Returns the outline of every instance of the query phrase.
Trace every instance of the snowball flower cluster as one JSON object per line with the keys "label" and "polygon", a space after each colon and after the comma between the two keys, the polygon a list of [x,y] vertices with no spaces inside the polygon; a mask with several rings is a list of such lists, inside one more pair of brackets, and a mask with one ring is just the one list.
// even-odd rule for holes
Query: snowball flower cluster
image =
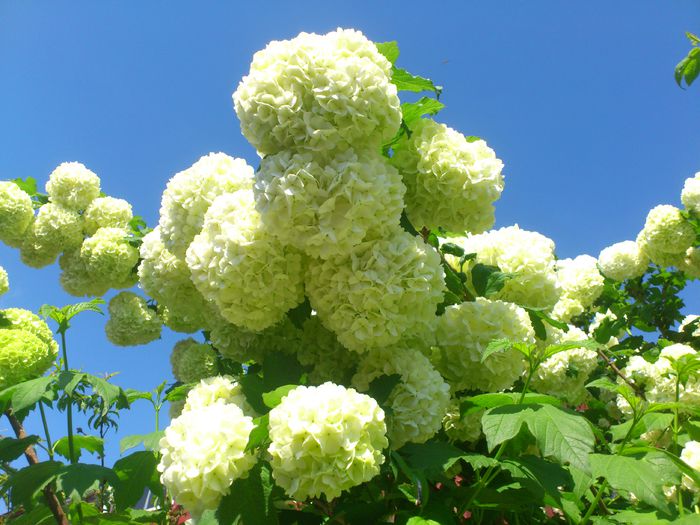
{"label": "snowball flower cluster", "polygon": [[32,202],[30,196],[25,192],[16,184],[10,181],[0,181],[0,241],[1,241],[12,247],[19,247],[22,243],[22,237],[34,218],[34,214]]}
{"label": "snowball flower cluster", "polygon": [[290,497],[299,500],[323,495],[329,500],[339,496],[343,491],[368,481],[379,473],[380,465],[385,461],[381,450],[388,446],[384,413],[373,398],[356,391],[328,382],[316,387],[297,387],[284,397],[279,405],[269,412],[269,430],[271,442],[268,451],[271,456],[272,474],[276,482]]}
{"label": "snowball flower cluster", "polygon": [[51,331],[44,321],[30,311],[14,308],[0,310],[0,375],[0,389],[8,388],[13,385],[42,375],[48,370],[57,356],[58,346],[54,339]]}
{"label": "snowball flower cluster", "polygon": [[159,305],[165,312],[162,316],[165,324],[173,330],[191,333],[205,326],[208,313],[211,309],[190,279],[190,271],[185,261],[177,257],[167,249],[161,239],[159,227],[144,236],[140,249],[141,262],[138,270],[139,282],[144,291],[157,301]]}
{"label": "snowball flower cluster", "polygon": [[450,388],[424,354],[413,348],[389,347],[371,351],[363,356],[352,382],[353,386],[360,391],[367,391],[374,379],[384,375],[400,374],[401,380],[391,391],[386,404],[392,408],[387,423],[389,439],[393,449],[398,449],[408,442],[422,443],[433,437],[441,427],[443,418],[450,404]]}
{"label": "snowball flower cluster", "polygon": [[500,391],[512,387],[525,369],[525,363],[521,353],[512,349],[492,354],[481,363],[482,356],[489,343],[496,339],[504,339],[526,343],[535,343],[534,332],[527,313],[524,309],[514,304],[498,300],[490,300],[479,297],[475,301],[449,306],[438,320],[436,335],[438,347],[433,350],[431,360],[437,369],[450,384],[453,390],[476,389],[488,392]]}
{"label": "snowball flower cluster", "polygon": [[46,189],[51,202],[75,211],[81,211],[86,209],[90,203],[100,195],[100,180],[97,175],[82,164],[77,162],[67,162],[61,164],[50,174]]}
{"label": "snowball flower cluster", "polygon": [[324,35],[302,33],[290,40],[270,42],[267,47],[254,55],[249,74],[244,76],[233,96],[235,111],[240,121],[242,133],[262,156],[289,150],[336,151],[350,144],[377,148],[395,136],[401,121],[401,111],[396,86],[391,83],[391,64],[360,31],[339,29]]}
{"label": "snowball flower cluster", "polygon": [[225,193],[253,187],[253,170],[244,160],[231,157],[223,153],[211,153],[200,159],[189,168],[177,174],[170,179],[162,196],[159,224],[161,237],[167,249],[179,258],[184,258],[188,246],[202,226],[206,212],[216,197]]}
{"label": "snowball flower cluster", "polygon": [[170,360],[173,374],[176,379],[184,383],[189,383],[196,382],[211,376],[217,375],[218,369],[216,353],[209,344],[199,343],[191,338],[187,338],[176,343],[171,353]]}
{"label": "snowball flower cluster", "polygon": [[132,286],[137,280],[135,269],[139,259],[139,250],[131,245],[127,238],[128,232],[121,228],[109,228],[99,228],[93,236],[86,239],[82,244],[80,251],[80,256],[88,276],[95,281],[103,283],[109,288],[124,288]]}
{"label": "snowball flower cluster", "polygon": [[[700,472],[700,442],[691,440],[686,442],[680,455],[680,459],[693,469]],[[682,483],[685,488],[694,492],[698,492],[700,489],[690,476],[684,475],[682,479]]]}
{"label": "snowball flower cluster", "polygon": [[350,350],[362,352],[369,348],[386,346],[398,342],[400,338],[420,334],[429,330],[434,322],[436,307],[443,300],[444,274],[438,254],[421,240],[401,230],[397,230],[383,239],[361,243],[346,256],[309,263],[306,282],[306,291],[312,305],[322,320],[325,326],[336,333],[339,341]]}
{"label": "snowball flower cluster", "polygon": [[513,277],[507,280],[502,290],[494,297],[527,307],[546,308],[554,306],[561,294],[555,269],[554,241],[538,233],[524,230],[515,225],[464,238],[454,238],[449,240],[460,245],[468,253],[476,253],[477,257],[474,262],[498,267],[502,272],[513,273]]}
{"label": "snowball flower cluster", "polygon": [[234,404],[242,410],[245,415],[252,417],[257,416],[248,403],[241,387],[231,376],[213,376],[202,380],[188,392],[182,411],[194,411],[199,410],[219,402]]}
{"label": "snowball flower cluster", "polygon": [[150,308],[145,299],[132,292],[123,291],[119,293],[110,300],[108,308],[110,317],[105,326],[105,332],[109,340],[114,344],[120,346],[133,346],[150,343],[160,337],[162,324],[156,313],[155,309]]}
{"label": "snowball flower cluster", "polygon": [[187,251],[187,264],[191,272],[192,281],[203,296],[216,304],[222,316],[230,322],[253,331],[262,330],[280,321],[287,311],[302,302],[304,297],[302,256],[294,248],[281,245],[262,225],[259,213],[255,210],[252,191],[242,190],[218,196],[207,213],[202,230],[194,239]]}
{"label": "snowball flower cluster", "polygon": [[86,235],[93,235],[99,228],[126,228],[133,217],[132,207],[126,200],[110,197],[100,197],[93,200],[86,209],[83,215],[84,223],[84,230]]}
{"label": "snowball flower cluster", "polygon": [[641,248],[654,263],[663,266],[680,266],[686,251],[693,243],[695,239],[695,232],[693,227],[681,214],[679,209],[670,205],[658,205],[649,212],[643,229],[638,236],[637,241]]}
{"label": "snowball flower cluster", "polygon": [[700,171],[693,177],[686,179],[681,195],[681,201],[686,209],[696,214],[700,214]]}
{"label": "snowball flower cluster", "polygon": [[[577,405],[583,402],[587,397],[588,393],[585,387],[591,374],[597,366],[597,355],[595,351],[584,348],[572,348],[555,354],[544,361],[537,369],[532,379],[532,387],[536,391],[558,397],[565,400],[572,405]],[[570,342],[585,341],[589,338],[586,333],[573,326],[569,326],[568,332],[556,329],[549,330],[547,339],[543,346]]]}
{"label": "snowball flower cluster", "polygon": [[222,497],[228,494],[233,481],[246,476],[257,460],[253,454],[245,452],[250,432],[254,426],[252,418],[244,414],[241,408],[232,403],[216,402],[193,410],[186,410],[169,425],[160,441],[161,460],[157,468],[161,474],[161,481],[170,492],[177,503],[181,504],[196,517],[206,510],[216,508]]}
{"label": "snowball flower cluster", "polygon": [[594,301],[601,295],[604,285],[604,279],[598,270],[596,258],[586,255],[580,255],[573,259],[563,259],[556,262],[558,284],[562,291],[560,299],[553,309],[553,317],[568,322],[576,315],[593,305]]}
{"label": "snowball flower cluster", "polygon": [[482,428],[481,421],[484,411],[484,409],[466,413],[462,415],[460,411],[460,401],[454,397],[442,422],[443,427],[448,437],[453,441],[472,443],[478,442],[482,435]]}
{"label": "snowball flower cluster", "polygon": [[9,291],[9,278],[7,273],[5,269],[1,266],[0,267],[0,295],[3,295]]}
{"label": "snowball flower cluster", "polygon": [[350,149],[321,160],[308,153],[294,154],[288,151],[264,158],[256,175],[255,191],[257,208],[270,232],[285,244],[289,244],[314,257],[328,258],[346,253],[369,235],[380,236],[385,231],[398,226],[403,204],[405,188],[397,171],[377,152]]}
{"label": "snowball flower cluster", "polygon": [[614,244],[602,250],[599,255],[598,262],[600,269],[605,276],[616,281],[622,281],[639,277],[645,273],[649,263],[649,257],[642,251],[637,243],[633,241],[623,241]]}
{"label": "snowball flower cluster", "polygon": [[402,172],[407,189],[406,200],[406,212],[411,223],[419,230],[424,226],[433,229],[441,226],[449,231],[460,232],[480,233],[492,227],[495,220],[493,203],[501,196],[504,185],[501,173],[503,164],[483,140],[469,141],[459,132],[429,119],[421,119],[412,131],[410,138],[396,146],[392,162]]}
{"label": "snowball flower cluster", "polygon": [[75,211],[53,203],[47,203],[41,207],[37,216],[27,230],[20,251],[22,261],[30,267],[39,268],[52,264],[61,252],[77,248],[83,240],[83,225],[81,216]]}

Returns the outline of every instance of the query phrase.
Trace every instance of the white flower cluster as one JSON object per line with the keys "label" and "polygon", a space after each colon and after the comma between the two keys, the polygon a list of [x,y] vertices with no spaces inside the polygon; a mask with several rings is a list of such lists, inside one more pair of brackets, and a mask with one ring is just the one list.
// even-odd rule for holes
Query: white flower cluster
{"label": "white flower cluster", "polygon": [[451,238],[450,241],[459,245],[468,253],[476,253],[476,258],[472,264],[479,263],[498,267],[503,272],[515,274],[505,284],[503,288],[495,297],[502,300],[512,302],[525,307],[542,308],[552,308],[559,299],[561,292],[557,277],[554,250],[555,246],[552,240],[538,233],[524,230],[515,225],[464,238]]}
{"label": "white flower cluster", "polygon": [[623,241],[614,244],[602,250],[599,255],[598,264],[603,275],[611,279],[618,281],[622,281],[639,277],[644,274],[649,264],[649,257],[642,251],[637,243],[633,241]]}
{"label": "white flower cluster", "polygon": [[310,264],[307,274],[306,291],[312,304],[325,326],[335,332],[340,342],[349,349],[360,352],[373,348],[391,345],[404,338],[430,331],[435,318],[436,306],[442,301],[444,272],[438,254],[421,240],[403,231],[398,231],[385,238],[360,244],[345,257],[335,258]]}
{"label": "white flower cluster", "polygon": [[257,415],[247,402],[241,386],[230,376],[212,376],[201,380],[197,385],[188,392],[182,411],[196,411],[219,402],[234,404],[241,409],[246,416],[256,417]]}
{"label": "white flower cluster", "polygon": [[411,223],[419,229],[424,226],[433,229],[441,226],[449,231],[460,232],[481,233],[492,227],[495,220],[493,203],[501,196],[504,185],[501,173],[503,164],[483,140],[470,141],[462,134],[446,126],[424,118],[413,129],[410,138],[396,146],[392,162],[402,173],[407,187],[406,202],[406,211]]}
{"label": "white flower cluster", "polygon": [[556,262],[558,282],[562,292],[560,299],[554,307],[552,316],[565,322],[569,322],[572,318],[592,306],[596,299],[601,295],[604,285],[604,279],[597,267],[597,259],[587,255],[581,255],[573,259],[563,259]]}
{"label": "white flower cluster", "polygon": [[50,175],[46,187],[51,202],[70,210],[79,211],[85,210],[93,200],[100,196],[100,180],[97,175],[82,164],[77,162],[67,162],[59,165]]}
{"label": "white flower cluster", "polygon": [[422,443],[433,437],[441,427],[443,417],[450,405],[450,388],[424,354],[413,348],[405,348],[400,345],[371,351],[363,356],[356,374],[352,380],[353,386],[362,392],[368,391],[372,381],[381,376],[400,375],[400,381],[393,389],[387,400],[387,405],[392,409],[387,421],[388,435],[393,449],[400,449],[406,442]]}
{"label": "white flower cluster", "polygon": [[80,246],[83,239],[83,227],[82,218],[78,212],[50,202],[41,207],[36,218],[25,231],[24,240],[20,248],[21,259],[26,265],[36,268],[40,268],[53,263],[62,251],[69,251]]}
{"label": "white flower cluster", "polygon": [[95,234],[99,228],[117,228],[126,229],[133,217],[132,206],[126,200],[110,197],[100,197],[93,200],[87,207],[83,216],[85,234],[89,236]]}
{"label": "white flower cluster", "polygon": [[256,204],[269,231],[285,244],[291,245],[314,257],[328,258],[346,253],[370,235],[377,237],[399,224],[405,189],[398,172],[379,153],[372,150],[336,152],[327,159],[318,159],[309,153],[294,154],[288,151],[263,158],[255,183]]}
{"label": "white flower cluster", "polygon": [[[700,472],[700,442],[691,440],[684,445],[679,458],[696,471]],[[691,491],[696,492],[700,491],[700,489],[690,476],[684,475],[682,479],[682,483],[684,487]]]}
{"label": "white flower cluster", "polygon": [[323,495],[330,500],[340,495],[343,491],[365,482],[377,475],[384,458],[382,451],[388,444],[383,411],[371,397],[332,383],[328,382],[316,387],[298,387],[288,393],[269,414],[269,430],[271,442],[268,451],[271,456],[272,474],[276,482],[290,497],[300,500]]}
{"label": "white flower cluster", "polygon": [[515,304],[497,300],[490,300],[479,297],[474,301],[448,307],[438,321],[436,335],[437,347],[433,350],[431,360],[437,369],[449,383],[454,391],[469,389],[476,389],[488,392],[495,392],[510,388],[525,370],[525,364],[522,354],[512,349],[502,352],[493,353],[482,362],[482,356],[489,343],[496,339],[504,339],[526,343],[535,343],[534,333],[527,312]]}
{"label": "white flower cluster", "polygon": [[693,177],[686,179],[681,195],[681,202],[688,211],[700,215],[700,171]]}
{"label": "white flower cluster", "polygon": [[452,398],[450,406],[443,419],[442,424],[445,431],[450,440],[455,441],[469,443],[475,443],[482,437],[482,430],[481,419],[485,410],[478,410],[461,415],[460,407],[460,403],[458,399]]}
{"label": "white flower cluster", "polygon": [[210,345],[198,342],[191,338],[187,338],[176,343],[171,353],[170,360],[173,374],[176,379],[184,383],[192,383],[216,375],[218,371],[217,357],[216,353]]}
{"label": "white flower cluster", "polygon": [[396,86],[391,83],[391,64],[363,34],[357,31],[339,29],[324,35],[303,33],[290,40],[270,42],[265,49],[255,53],[248,75],[244,77],[233,96],[235,109],[241,124],[243,134],[262,156],[286,150],[336,151],[349,145],[376,148],[394,136],[401,122],[401,112]]}
{"label": "white flower cluster", "polygon": [[10,181],[0,181],[0,241],[12,247],[18,248],[22,244],[23,236],[30,225],[34,218],[34,213],[31,199],[27,193],[20,189],[18,185]]}
{"label": "white flower cluster", "polygon": [[299,363],[310,368],[308,379],[311,384],[321,384],[331,380],[341,384],[349,384],[357,363],[357,354],[345,348],[338,340],[335,334],[324,327],[318,316],[312,316],[304,322],[300,345],[296,355]]}
{"label": "white flower cluster", "polygon": [[[577,405],[585,401],[589,394],[585,387],[591,374],[597,368],[597,355],[595,351],[584,348],[576,348],[556,353],[541,364],[536,371],[531,383],[534,390],[566,400],[570,405]],[[543,346],[588,340],[588,335],[574,326],[570,326],[567,332],[554,328],[548,330],[548,336],[546,342],[539,343]]]}
{"label": "white flower cluster", "polygon": [[644,227],[637,237],[637,242],[644,253],[655,263],[661,266],[671,266],[682,267],[686,252],[694,243],[696,235],[693,227],[682,215],[679,209],[670,205],[659,205],[652,209],[647,216]]}
{"label": "white flower cluster", "polygon": [[108,308],[110,317],[105,327],[107,338],[114,344],[118,346],[135,346],[149,343],[160,337],[162,324],[156,313],[155,309],[150,308],[145,299],[131,292],[124,291],[119,293],[110,300]]}
{"label": "white flower cluster", "polygon": [[6,270],[0,265],[0,296],[3,295],[9,291],[9,278]]}

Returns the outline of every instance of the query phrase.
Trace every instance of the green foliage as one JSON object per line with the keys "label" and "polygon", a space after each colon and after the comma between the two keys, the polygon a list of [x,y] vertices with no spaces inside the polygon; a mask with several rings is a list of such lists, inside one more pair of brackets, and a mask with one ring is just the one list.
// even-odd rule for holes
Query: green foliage
{"label": "green foliage", "polygon": [[[104,439],[95,436],[83,435],[76,435],[72,437],[75,450],[74,456],[76,461],[79,461],[83,451],[90,453],[96,453],[101,457],[104,453]],[[62,437],[55,442],[53,446],[53,451],[57,454],[69,460],[70,460],[68,438],[66,437]]]}
{"label": "green foliage", "polygon": [[216,514],[219,525],[234,525],[239,518],[244,523],[264,525],[275,525],[279,523],[273,500],[273,494],[275,487],[269,466],[260,461],[251,471],[246,478],[237,480],[232,485],[231,494],[223,499]]}
{"label": "green foliage", "polygon": [[686,86],[690,86],[700,73],[700,43],[700,39],[695,35],[688,32],[686,35],[690,41],[692,46],[686,57],[683,58],[676,66],[674,75],[675,80],[679,87],[683,87],[683,83],[684,81]]}

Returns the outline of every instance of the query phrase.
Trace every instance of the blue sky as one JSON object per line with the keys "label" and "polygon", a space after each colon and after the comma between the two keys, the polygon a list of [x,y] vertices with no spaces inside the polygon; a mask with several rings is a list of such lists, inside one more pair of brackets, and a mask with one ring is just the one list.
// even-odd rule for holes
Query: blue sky
{"label": "blue sky", "polygon": [[[560,258],[585,253],[593,255],[614,242],[635,238],[650,207],[664,203],[678,205],[684,179],[700,170],[700,85],[684,91],[673,82],[673,67],[690,48],[683,32],[700,30],[700,4],[695,0],[664,2],[642,0],[571,2],[554,1],[356,2],[196,2],[174,1],[130,2],[49,2],[5,0],[0,5],[0,179],[33,176],[43,185],[54,167],[64,161],[81,161],[101,177],[104,192],[130,201],[151,226],[157,221],[161,193],[169,177],[211,151],[223,151],[257,165],[256,153],[241,136],[230,96],[248,68],[253,53],[271,40],[290,38],[302,31],[323,33],[338,27],[355,27],[375,41],[398,40],[402,52],[398,65],[443,85],[446,108],[438,119],[465,133],[485,138],[505,163],[506,189],[497,206],[497,227],[516,223],[554,238]],[[147,347],[115,348],[103,336],[104,318],[86,313],[69,333],[71,364],[93,373],[121,371],[115,382],[125,387],[149,389],[170,376],[168,355],[178,336],[171,333]],[[57,265],[36,271],[22,266],[16,251],[0,245],[0,263],[10,274],[13,290],[0,300],[1,307],[17,306],[36,310],[42,303],[65,304],[75,300],[60,290]],[[120,435],[149,432],[153,423],[147,404],[123,414]],[[690,312],[700,313],[697,282],[686,295]],[[109,448],[111,458],[117,455],[116,439]],[[62,426],[55,426],[54,438],[64,435]],[[40,431],[31,418],[29,431]],[[0,434],[9,433],[2,419]]]}

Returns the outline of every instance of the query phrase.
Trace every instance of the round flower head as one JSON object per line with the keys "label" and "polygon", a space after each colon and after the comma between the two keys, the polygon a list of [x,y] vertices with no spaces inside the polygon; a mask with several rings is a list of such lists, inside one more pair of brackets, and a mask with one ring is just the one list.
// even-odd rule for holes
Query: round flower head
{"label": "round flower head", "polygon": [[368,481],[378,474],[384,459],[382,452],[388,445],[383,411],[371,397],[332,383],[328,382],[316,387],[298,387],[288,393],[277,407],[269,412],[269,430],[271,442],[268,451],[271,456],[272,474],[277,484],[292,498],[300,500],[323,495],[329,500],[338,497],[343,491]]}
{"label": "round flower head", "polygon": [[161,474],[161,481],[176,501],[197,517],[206,510],[217,508],[221,499],[230,492],[230,487],[235,480],[244,477],[258,460],[254,455],[245,451],[250,433],[254,426],[252,418],[245,415],[239,407],[230,403],[214,403],[195,410],[184,410],[181,415],[172,421],[160,441],[161,460],[157,468]]}
{"label": "round flower head", "polygon": [[119,228],[126,228],[133,217],[132,208],[130,204],[125,200],[111,197],[99,197],[92,201],[85,211],[83,216],[84,220],[84,230],[87,235],[93,235],[100,228],[108,227]]}
{"label": "round flower head", "polygon": [[253,187],[253,170],[244,160],[231,157],[223,153],[211,153],[202,157],[189,168],[176,174],[168,183],[162,197],[160,212],[160,234],[166,248],[176,256],[183,259],[188,246],[194,238],[201,230],[206,212],[216,197],[223,194]]}
{"label": "round flower head", "polygon": [[700,247],[690,247],[686,252],[682,263],[679,267],[687,276],[693,279],[700,279]]}
{"label": "round flower head", "polygon": [[44,321],[30,311],[14,308],[0,310],[0,389],[4,389],[24,381],[43,375],[51,366],[57,356],[58,346],[54,339],[51,331]]}
{"label": "round flower head", "polygon": [[356,151],[350,149],[342,153],[335,153],[325,162],[308,153],[296,154],[286,151],[264,158],[256,175],[255,191],[257,208],[261,213],[263,222],[282,243],[292,245],[314,257],[328,258],[346,253],[369,235],[377,235],[399,224],[405,188],[397,171],[377,151]]}
{"label": "round flower head", "polygon": [[108,309],[110,317],[105,326],[105,331],[108,339],[114,344],[120,346],[134,346],[148,343],[159,338],[161,333],[161,321],[158,317],[155,310],[149,307],[143,298],[131,292],[120,292],[110,300]]}
{"label": "round flower head", "polygon": [[643,254],[653,263],[661,267],[672,267],[681,268],[684,264],[685,260],[684,259],[685,253],[670,253],[659,250],[653,245],[648,243],[644,229],[637,235],[636,242]]}
{"label": "round flower head", "polygon": [[599,255],[598,262],[600,269],[605,276],[616,281],[622,281],[635,278],[640,277],[645,273],[649,263],[649,258],[634,241],[624,241],[612,245],[602,250]]}
{"label": "round flower head", "polygon": [[[555,269],[554,241],[536,232],[522,230],[516,225],[464,238],[454,238],[449,240],[462,246],[466,253],[477,253],[476,258],[471,264],[479,263],[498,267],[503,272],[516,274],[505,282],[504,287],[493,297],[518,304],[525,307],[540,308],[548,308],[555,305],[561,294]],[[465,268],[466,274],[471,273]]]}
{"label": "round flower head", "polygon": [[248,330],[259,331],[279,322],[288,310],[302,302],[304,297],[302,256],[294,248],[284,246],[272,236],[262,225],[259,213],[255,210],[252,191],[243,190],[217,197],[207,213],[201,233],[197,235],[187,251],[186,260],[196,287],[206,299],[215,303],[225,319]]}
{"label": "round flower head", "polygon": [[481,419],[485,410],[478,410],[461,415],[459,399],[453,398],[442,423],[446,433],[450,440],[454,441],[470,443],[476,443],[482,437],[482,430]]}
{"label": "round flower head", "polygon": [[173,374],[176,379],[184,383],[190,383],[198,381],[218,374],[218,369],[216,353],[209,344],[199,343],[191,338],[180,341],[176,343],[171,353],[170,360]]}
{"label": "round flower head", "polygon": [[0,240],[12,247],[19,247],[22,243],[22,236],[30,225],[34,217],[33,205],[30,196],[16,185],[14,182],[6,181],[0,181]]}
{"label": "round flower head", "polygon": [[301,344],[297,354],[299,363],[312,369],[308,374],[308,379],[311,384],[319,384],[329,381],[344,385],[349,384],[357,362],[357,355],[344,347],[338,340],[335,334],[324,327],[318,316],[312,316],[304,322]]}
{"label": "round flower head", "polygon": [[302,33],[290,40],[270,42],[265,49],[255,54],[248,75],[243,78],[233,96],[235,110],[240,121],[242,133],[260,154],[269,155],[285,150],[335,151],[348,144],[372,149],[391,139],[398,130],[401,120],[401,111],[396,86],[391,83],[391,64],[363,34],[357,31],[339,29],[324,35]]}
{"label": "round flower head", "polygon": [[100,180],[98,176],[79,162],[67,162],[59,165],[50,175],[45,188],[51,201],[64,207],[76,211],[85,210],[91,202],[100,195]]}
{"label": "round flower head", "polygon": [[[700,473],[700,442],[691,440],[686,443],[680,455],[680,459],[684,461],[689,466]],[[682,481],[683,486],[689,490],[696,492],[700,491],[700,489],[690,476],[684,475]]]}
{"label": "round flower head", "polygon": [[212,345],[226,358],[239,363],[246,363],[252,360],[258,363],[262,363],[267,353],[283,353],[293,355],[300,351],[301,341],[301,331],[286,316],[279,322],[272,326],[258,332],[254,332],[237,326],[216,315],[212,315],[208,328]]}
{"label": "round flower head", "polygon": [[404,181],[407,187],[406,202],[406,212],[411,223],[418,229],[424,226],[432,229],[440,226],[450,231],[480,233],[492,227],[495,220],[493,202],[500,198],[504,183],[501,173],[503,164],[483,140],[469,141],[460,133],[446,126],[429,119],[422,119],[414,128],[410,137],[396,147],[392,161],[404,175]]}
{"label": "round flower head", "polygon": [[[597,366],[597,355],[595,351],[582,348],[575,348],[557,353],[545,360],[538,368],[532,379],[532,388],[538,392],[558,397],[565,400],[571,405],[577,405],[585,401],[589,394],[585,387],[591,374]],[[550,336],[542,346],[588,340],[587,334],[574,326],[569,326],[568,332],[556,329],[548,330]]]}
{"label": "round flower head", "polygon": [[60,283],[63,289],[69,294],[77,297],[88,296],[103,296],[110,288],[110,284],[89,274],[79,248],[74,250],[64,252],[59,259],[59,265],[62,271],[59,278]]}
{"label": "round flower head", "polygon": [[216,403],[230,403],[239,407],[245,415],[252,417],[256,417],[257,415],[248,403],[241,387],[231,376],[215,376],[203,379],[193,388],[188,393],[183,409],[183,411],[196,411]]}
{"label": "round flower head", "polygon": [[660,252],[670,254],[682,254],[692,245],[695,239],[695,232],[693,226],[683,218],[679,209],[670,205],[659,205],[652,209],[647,216],[644,228],[641,233],[645,241],[645,248],[652,252]]}
{"label": "round flower head", "polygon": [[419,349],[398,347],[390,347],[371,351],[363,356],[356,374],[352,380],[352,385],[360,391],[368,391],[372,381],[381,376],[400,374],[401,380],[392,390],[386,402],[391,409],[387,422],[388,434],[392,449],[400,449],[406,442],[422,443],[433,437],[442,425],[442,421],[450,405],[450,389],[440,375],[433,367],[427,357]]}
{"label": "round flower head", "polygon": [[557,276],[562,292],[562,296],[571,298],[577,300],[586,308],[590,307],[601,294],[604,286],[604,279],[598,270],[596,258],[586,255],[581,255],[573,259],[564,259],[556,261]]}
{"label": "round flower head", "polygon": [[700,171],[693,177],[686,179],[681,195],[681,201],[686,209],[691,212],[696,214],[700,214]]}
{"label": "round flower head", "polygon": [[0,266],[0,295],[3,295],[9,291],[9,280],[8,275],[5,269],[4,268]]}
{"label": "round flower head", "polygon": [[436,307],[443,300],[444,274],[438,254],[421,240],[401,230],[396,230],[385,238],[360,244],[346,256],[311,263],[307,272],[306,291],[311,303],[326,327],[335,332],[339,340],[346,348],[359,352],[372,348],[394,344],[404,337],[409,337],[428,331],[435,318]]}
{"label": "round flower head", "polygon": [[94,235],[83,242],[80,256],[84,263],[87,273],[95,280],[115,288],[122,287],[126,284],[130,286],[134,284],[136,275],[134,271],[139,259],[139,251],[128,242],[127,238],[128,232],[120,228],[99,228]]}
{"label": "round flower head", "polygon": [[29,266],[39,268],[51,264],[61,252],[77,248],[83,240],[83,225],[81,216],[76,212],[53,203],[48,203],[41,207],[37,216],[25,233],[25,237],[21,249],[21,257],[23,262]]}
{"label": "round flower head", "polygon": [[141,263],[138,270],[139,282],[144,291],[158,302],[159,306],[163,309],[162,316],[166,325],[175,330],[191,333],[200,329],[205,326],[210,307],[191,281],[189,268],[184,260],[175,256],[166,248],[160,237],[160,229],[156,228],[144,237],[140,249]]}
{"label": "round flower head", "polygon": [[438,347],[433,350],[432,361],[436,367],[452,386],[453,391],[476,389],[488,392],[495,392],[510,388],[525,370],[525,364],[521,353],[512,349],[502,352],[493,353],[482,362],[482,356],[489,343],[496,339],[504,339],[526,343],[534,343],[534,333],[527,312],[514,304],[497,300],[493,301],[480,297],[473,301],[447,307],[444,314],[438,319],[436,336]]}

